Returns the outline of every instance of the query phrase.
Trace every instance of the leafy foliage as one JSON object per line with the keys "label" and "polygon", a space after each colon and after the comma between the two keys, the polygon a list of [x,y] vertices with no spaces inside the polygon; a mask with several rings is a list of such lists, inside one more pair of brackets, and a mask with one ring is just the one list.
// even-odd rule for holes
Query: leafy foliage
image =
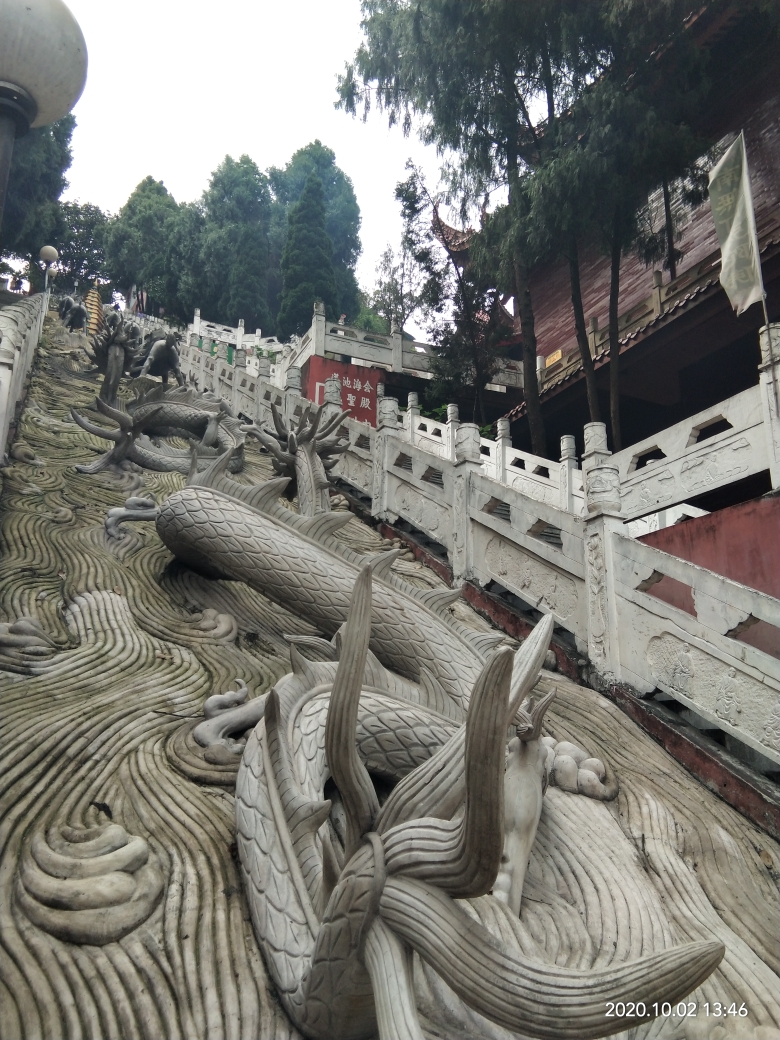
{"label": "leafy foliage", "polygon": [[285,338],[293,334],[301,334],[310,326],[313,302],[318,299],[324,301],[326,313],[333,321],[338,315],[338,291],[332,263],[333,247],[326,229],[325,212],[322,182],[313,170],[308,177],[299,200],[291,207],[288,218],[288,234],[281,260],[282,284],[281,303],[277,321],[278,333]]}
{"label": "leafy foliage", "polygon": [[70,143],[76,120],[71,114],[49,126],[32,130],[26,135],[16,140],[11,165],[8,190],[0,235],[0,257],[15,256],[28,258],[36,257],[43,244],[56,244],[63,229],[63,218],[58,200],[68,183],[64,175],[72,160]]}
{"label": "leafy foliage", "polygon": [[359,233],[361,220],[359,208],[351,180],[335,163],[335,152],[316,140],[295,153],[283,169],[272,167],[267,172],[274,198],[270,239],[272,274],[269,284],[269,302],[273,310],[278,309],[281,290],[281,257],[287,237],[287,221],[289,210],[300,198],[308,178],[314,172],[322,183],[326,231],[332,242],[332,264],[337,285],[338,300],[336,308],[339,314],[345,313],[350,321],[360,309],[359,292],[354,271],[361,249]]}
{"label": "leafy foliage", "polygon": [[406,164],[411,175],[396,188],[396,196],[401,203],[404,226],[402,249],[415,269],[417,297],[429,318],[429,333],[434,351],[431,367],[434,377],[432,388],[434,398],[447,399],[462,395],[465,388],[472,388],[474,420],[485,424],[483,389],[497,371],[502,353],[498,343],[507,337],[498,294],[489,278],[485,278],[474,263],[463,267],[447,243],[446,236],[437,241],[438,203],[431,195],[419,170],[411,164]]}
{"label": "leafy foliage", "polygon": [[135,189],[116,217],[109,221],[105,237],[106,266],[111,277],[127,297],[133,285],[146,289],[154,300],[166,300],[168,283],[166,259],[171,230],[178,212],[177,204],[162,182],[148,176]]}
{"label": "leafy foliage", "polygon": [[[139,184],[117,217],[109,223],[106,238],[107,270],[126,293],[133,284],[145,289],[155,303],[183,321],[189,321],[196,306],[211,320],[235,326],[242,318],[248,331],[260,328],[267,336],[275,331],[283,280],[283,256],[288,236],[288,223],[312,173],[321,179],[325,234],[332,237],[326,268],[330,270],[336,288],[321,291],[333,316],[346,312],[349,318],[356,316],[362,307],[353,269],[360,251],[360,213],[350,180],[335,164],[335,154],[317,140],[296,153],[283,169],[273,168],[263,173],[249,156],[226,157],[212,175],[208,187],[199,201],[178,205],[161,182],[149,177]],[[314,299],[313,294],[306,304],[309,327]]]}
{"label": "leafy foliage", "polygon": [[409,319],[426,306],[425,291],[426,281],[424,273],[414,257],[409,239],[404,234],[397,254],[389,244],[382,254],[376,268],[377,281],[371,298],[373,308],[382,319],[384,327],[382,331],[390,332],[394,326],[401,332]]}
{"label": "leafy foliage", "polygon": [[104,280],[106,275],[104,240],[108,221],[106,215],[99,207],[89,203],[67,202],[61,204],[61,216],[64,227],[57,244],[59,258],[56,267],[56,284],[58,289],[71,294],[76,288],[76,280],[80,289],[86,291],[87,286],[97,280]]}

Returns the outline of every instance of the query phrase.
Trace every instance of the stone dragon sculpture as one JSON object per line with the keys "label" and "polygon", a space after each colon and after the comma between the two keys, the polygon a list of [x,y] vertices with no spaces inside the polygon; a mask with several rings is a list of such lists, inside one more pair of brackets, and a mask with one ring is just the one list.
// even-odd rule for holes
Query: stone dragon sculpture
{"label": "stone dragon sculpture", "polygon": [[[193,465],[193,451],[196,459],[195,465],[210,462],[221,453],[229,453],[230,467],[234,473],[242,468],[244,435],[240,424],[224,401],[211,394],[201,393],[192,388],[180,387],[170,390],[158,385],[144,393],[136,384],[137,394],[135,400],[126,405],[120,401],[115,408],[99,398],[94,403],[103,415],[117,423],[117,428],[111,429],[95,424],[71,408],[72,418],[82,429],[103,439],[114,442],[113,447],[93,463],[75,467],[81,473],[97,473],[128,461],[147,469],[188,474]],[[158,442],[160,438],[183,438],[191,443],[189,450]]]}
{"label": "stone dragon sculpture", "polygon": [[[519,1035],[580,1040],[626,1029],[633,1018],[605,1018],[606,1002],[675,1002],[696,988],[719,964],[725,949],[718,942],[697,942],[606,969],[579,972],[530,957],[508,939],[518,920],[526,866],[538,823],[553,749],[541,737],[542,719],[553,694],[529,700],[551,636],[552,618],[544,619],[515,655],[500,634],[476,632],[455,620],[447,608],[459,592],[415,589],[392,570],[393,551],[367,559],[334,538],[350,514],[297,515],[281,503],[287,476],[252,487],[228,477],[232,449],[224,452],[158,507],[141,510],[179,560],[209,576],[239,580],[311,621],[333,640],[307,637],[292,641],[292,671],[265,696],[241,705],[242,689],[213,707],[204,744],[253,727],[241,760],[236,791],[238,846],[253,923],[282,1003],[296,1026],[311,1040],[358,1040],[379,1034],[381,1040],[421,1040],[424,1034],[415,993],[418,974],[433,971],[464,1011],[460,1036],[473,1036],[473,1016]],[[594,772],[591,796],[615,796]]]}
{"label": "stone dragon sculpture", "polygon": [[281,476],[290,477],[287,495],[297,494],[301,514],[312,516],[330,509],[328,472],[338,463],[338,456],[348,449],[348,443],[340,443],[337,430],[349,411],[344,411],[334,416],[321,426],[322,408],[306,407],[296,426],[286,424],[274,404],[270,404],[275,429],[271,430],[252,424],[243,425],[241,430],[255,438],[271,453],[274,470]]}

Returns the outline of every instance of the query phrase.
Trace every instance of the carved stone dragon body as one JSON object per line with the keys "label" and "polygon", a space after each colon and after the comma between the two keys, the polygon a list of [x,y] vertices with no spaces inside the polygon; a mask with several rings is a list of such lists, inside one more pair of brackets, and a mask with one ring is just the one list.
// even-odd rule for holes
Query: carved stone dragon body
{"label": "carved stone dragon body", "polygon": [[[516,921],[525,870],[541,809],[550,754],[540,739],[541,720],[551,695],[537,703],[524,699],[536,681],[552,631],[550,618],[541,623],[516,656],[506,647],[487,655],[504,637],[470,631],[444,610],[454,593],[420,593],[391,570],[393,552],[366,559],[337,541],[333,533],[350,517],[323,512],[311,517],[293,513],[278,500],[287,478],[252,487],[227,477],[228,451],[156,511],[157,532],[180,560],[209,574],[241,580],[331,634],[338,661],[309,662],[293,645],[293,672],[255,704],[256,716],[237,708],[243,728],[260,719],[246,746],[237,782],[237,823],[239,848],[254,926],[285,1009],[310,1040],[367,1038],[378,1033],[382,1040],[422,1040],[412,972],[412,951],[472,1010],[510,1031],[558,1040],[601,1036],[627,1028],[630,1018],[604,1019],[606,1001],[675,1002],[700,984],[720,962],[724,947],[713,941],[692,944],[605,969],[580,972],[533,960],[499,939],[457,900],[481,897]],[[370,772],[394,789],[381,806]],[[325,640],[309,639],[324,654]]]}

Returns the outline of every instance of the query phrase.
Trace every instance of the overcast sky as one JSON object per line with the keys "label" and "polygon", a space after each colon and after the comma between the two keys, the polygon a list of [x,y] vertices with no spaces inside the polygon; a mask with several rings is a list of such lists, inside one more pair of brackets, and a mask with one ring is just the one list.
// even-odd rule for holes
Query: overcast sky
{"label": "overcast sky", "polygon": [[116,213],[134,188],[147,174],[162,180],[178,202],[199,198],[211,173],[226,155],[249,154],[261,168],[285,165],[295,150],[318,138],[335,151],[337,163],[352,180],[361,210],[363,253],[358,266],[358,279],[365,288],[373,286],[375,262],[388,242],[398,245],[400,220],[393,192],[409,156],[423,166],[435,186],[440,163],[433,148],[423,146],[415,136],[405,138],[399,128],[388,129],[386,117],[374,111],[366,124],[334,108],[337,77],[360,43],[360,0],[220,0],[216,3],[188,0],[67,0],[84,33],[90,57],[86,88],[74,111],[78,124],[73,137],[73,159],[66,198],[92,203]]}

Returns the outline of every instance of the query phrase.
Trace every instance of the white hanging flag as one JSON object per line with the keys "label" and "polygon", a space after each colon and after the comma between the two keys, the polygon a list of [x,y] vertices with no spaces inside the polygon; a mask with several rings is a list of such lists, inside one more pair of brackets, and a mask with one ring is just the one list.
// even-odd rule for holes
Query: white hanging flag
{"label": "white hanging flag", "polygon": [[742,131],[709,175],[709,193],[713,217],[722,255],[720,281],[738,317],[754,303],[763,300],[764,293],[748,166],[743,132]]}

